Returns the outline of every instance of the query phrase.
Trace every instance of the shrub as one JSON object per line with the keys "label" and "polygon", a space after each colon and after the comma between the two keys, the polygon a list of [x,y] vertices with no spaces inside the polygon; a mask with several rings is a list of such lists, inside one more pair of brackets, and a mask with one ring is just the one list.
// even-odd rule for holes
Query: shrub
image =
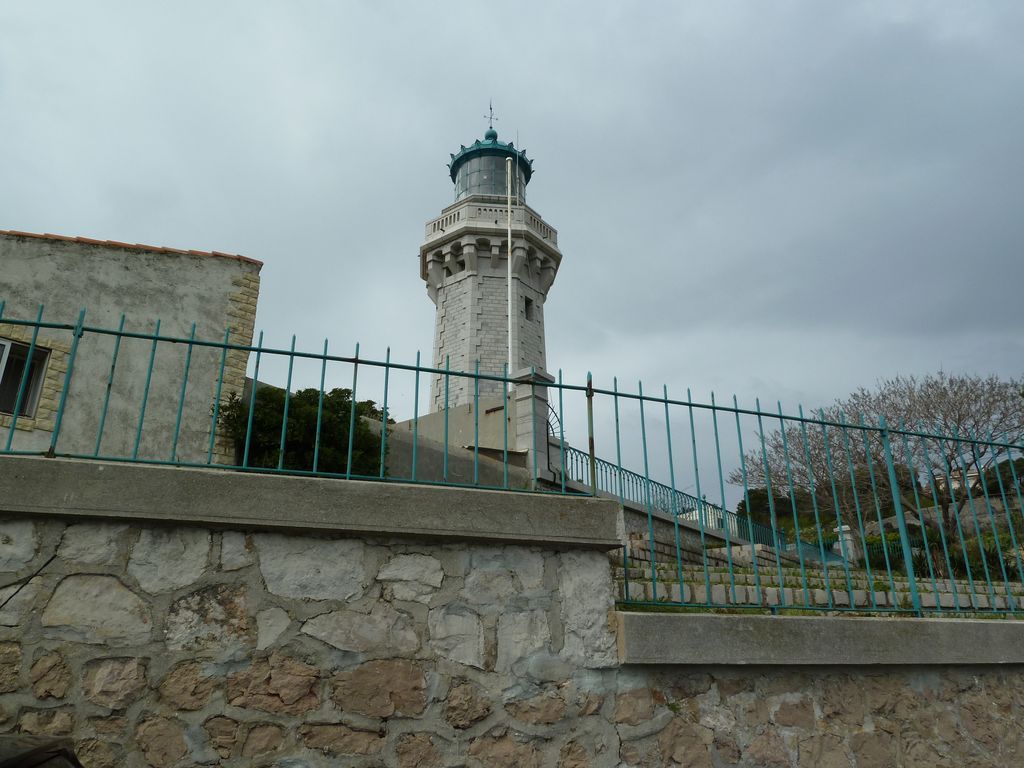
{"label": "shrub", "polygon": [[[317,471],[330,473],[346,473],[352,401],[351,390],[340,388],[324,393],[320,424],[319,449],[317,457]],[[293,470],[313,470],[316,447],[319,390],[311,388],[297,391],[289,397],[283,468]],[[284,412],[285,390],[272,387],[261,387],[257,389],[249,447],[248,467],[275,468],[279,465],[281,428]],[[373,401],[357,402],[351,473],[355,475],[376,476],[380,470],[381,437],[367,423],[366,419],[380,420],[383,414]],[[234,441],[239,458],[243,455],[249,418],[249,404],[233,393],[220,412],[219,421],[225,431]]]}

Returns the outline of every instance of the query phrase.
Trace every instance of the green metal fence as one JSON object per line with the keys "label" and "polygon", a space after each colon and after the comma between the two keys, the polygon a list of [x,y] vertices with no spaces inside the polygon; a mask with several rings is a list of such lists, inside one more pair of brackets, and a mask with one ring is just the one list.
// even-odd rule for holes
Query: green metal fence
{"label": "green metal fence", "polygon": [[[193,325],[188,335],[162,333],[160,321],[143,330],[89,324],[86,311],[72,323],[47,320],[42,306],[31,319],[8,317],[0,304],[0,453],[182,466],[363,480],[423,483],[559,494],[598,494],[619,499],[632,521],[628,540],[614,564],[624,604],[710,608],[926,614],[1017,614],[1022,612],[1022,487],[1016,463],[1024,449],[995,435],[943,434],[923,424],[866,423],[862,417],[840,418],[739,405],[696,401],[688,391],[679,397],[621,388],[562,382],[428,366],[373,359],[331,353],[327,340],[315,352],[266,344],[238,344],[230,335],[202,339]],[[556,411],[553,436],[533,412],[531,446],[519,445],[509,396],[525,387]],[[426,414],[429,377],[438,377],[446,404],[454,381],[468,382],[466,446],[454,441],[454,407]],[[501,430],[482,440],[482,422],[492,410],[500,412]],[[497,407],[487,408],[480,387],[499,392]],[[49,356],[47,365],[32,365],[41,352]],[[247,372],[251,386],[237,386]]]}

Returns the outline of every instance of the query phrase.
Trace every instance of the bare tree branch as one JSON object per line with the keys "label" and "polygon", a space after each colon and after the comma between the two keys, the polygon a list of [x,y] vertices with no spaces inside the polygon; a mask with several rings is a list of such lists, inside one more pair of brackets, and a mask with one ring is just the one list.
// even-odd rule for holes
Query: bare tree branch
{"label": "bare tree branch", "polygon": [[[880,425],[885,419],[896,478],[895,495],[904,509],[912,515],[922,507],[938,506],[948,527],[973,497],[977,501],[997,462],[1024,454],[1024,379],[1003,381],[994,376],[954,375],[942,371],[924,377],[902,376],[880,382],[872,389],[863,388],[812,415],[810,421],[773,418],[778,428],[763,435],[764,452],[759,446],[745,455],[748,486],[755,488],[771,487],[773,496],[808,496],[824,519],[839,520],[855,529],[890,515],[895,506]],[[738,469],[729,476],[730,483],[742,484],[742,473]]]}

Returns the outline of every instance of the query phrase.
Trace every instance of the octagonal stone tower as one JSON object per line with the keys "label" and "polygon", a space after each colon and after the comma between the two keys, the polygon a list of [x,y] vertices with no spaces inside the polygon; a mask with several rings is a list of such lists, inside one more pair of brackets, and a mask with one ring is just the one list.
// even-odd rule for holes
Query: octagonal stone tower
{"label": "octagonal stone tower", "polygon": [[[449,170],[455,189],[455,202],[442,210],[441,215],[427,223],[424,242],[420,249],[420,273],[436,311],[432,365],[443,369],[447,358],[451,371],[473,371],[478,360],[481,373],[501,374],[508,359],[507,260],[511,252],[513,319],[511,376],[530,368],[545,370],[544,305],[561,260],[556,231],[525,203],[525,189],[533,174],[532,161],[511,143],[499,142],[497,132],[491,127],[480,140],[452,155]],[[472,403],[474,395],[471,378],[449,377],[448,408]],[[513,161],[512,244],[508,243],[506,157]],[[434,376],[431,392],[431,411],[446,408],[443,376]],[[501,382],[480,382],[480,396],[490,399],[502,392]]]}

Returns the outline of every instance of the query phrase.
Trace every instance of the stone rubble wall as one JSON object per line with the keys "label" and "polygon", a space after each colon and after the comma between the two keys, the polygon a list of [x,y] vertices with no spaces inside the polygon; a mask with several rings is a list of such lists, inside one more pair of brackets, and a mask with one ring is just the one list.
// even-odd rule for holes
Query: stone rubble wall
{"label": "stone rubble wall", "polygon": [[185,768],[198,765],[316,768],[322,766],[493,766],[581,768],[585,766],[1002,766],[1022,764],[1023,681],[1020,668],[714,668],[618,666],[611,580],[606,553],[499,544],[303,535],[6,516],[0,522],[0,586],[37,574],[16,594],[13,585],[1,590],[0,643],[0,732],[73,737],[86,768]]}

